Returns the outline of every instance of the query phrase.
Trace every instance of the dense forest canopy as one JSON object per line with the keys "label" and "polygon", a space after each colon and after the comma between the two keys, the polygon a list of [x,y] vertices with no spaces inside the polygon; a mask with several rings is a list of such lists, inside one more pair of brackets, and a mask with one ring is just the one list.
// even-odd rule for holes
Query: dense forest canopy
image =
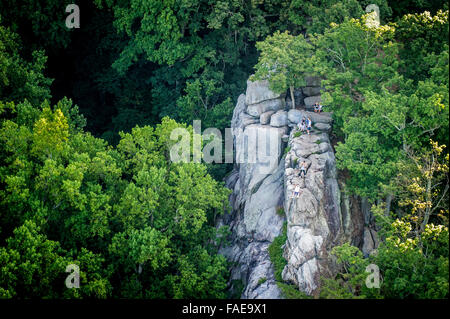
{"label": "dense forest canopy", "polygon": [[[0,15],[0,298],[81,298],[85,297],[166,298],[227,298],[228,263],[216,250],[227,241],[228,228],[215,228],[216,217],[228,209],[228,193],[222,180],[231,167],[224,164],[173,163],[169,160],[170,132],[179,126],[192,132],[192,120],[201,119],[203,127],[228,128],[237,98],[244,91],[248,77],[268,78],[274,90],[291,94],[306,74],[323,77],[323,101],[333,110],[337,165],[346,178],[346,191],[370,200],[385,238],[376,255],[365,259],[357,248],[346,244],[332,250],[344,270],[334,278],[324,278],[322,298],[448,298],[448,247],[449,43],[448,4],[441,1],[404,1],[202,0],[159,1],[155,0],[108,0],[80,1],[81,28],[68,30],[65,25],[67,0],[1,0]],[[380,266],[385,285],[378,291],[361,289],[365,268],[371,261]],[[72,263],[81,266],[81,289],[65,289],[66,266]],[[371,27],[366,24],[365,7],[371,3],[380,7],[381,26]],[[273,72],[273,65],[284,65]]]}

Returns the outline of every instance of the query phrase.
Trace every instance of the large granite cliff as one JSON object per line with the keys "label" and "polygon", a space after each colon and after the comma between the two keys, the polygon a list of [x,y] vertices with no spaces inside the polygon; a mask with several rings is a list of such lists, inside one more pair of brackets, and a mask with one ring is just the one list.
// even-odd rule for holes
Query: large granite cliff
{"label": "large granite cliff", "polygon": [[[288,263],[282,273],[283,280],[296,285],[302,291],[310,295],[317,295],[321,276],[331,275],[335,270],[329,254],[332,247],[345,241],[361,246],[371,244],[364,240],[368,231],[364,226],[364,217],[358,200],[340,192],[344,182],[338,182],[334,153],[329,136],[332,126],[332,115],[326,112],[319,114],[312,112],[313,104],[320,99],[320,81],[316,78],[307,78],[307,86],[295,91],[296,108],[292,109],[292,102],[284,95],[276,94],[269,89],[267,81],[248,81],[246,93],[239,97],[233,115],[231,126],[234,140],[235,158],[234,168],[226,180],[226,184],[233,192],[230,197],[232,211],[226,214],[218,221],[218,225],[229,225],[232,233],[230,246],[222,247],[220,252],[232,262],[230,288],[236,290],[236,283],[243,282],[242,298],[283,298],[275,280],[274,271],[267,248],[282,231],[283,223],[287,221],[287,238],[283,254]],[[298,131],[297,125],[303,117],[310,117],[314,127],[310,135]],[[297,164],[304,160],[309,167],[305,178],[299,178]],[[299,197],[293,197],[293,188],[298,184],[301,189]]]}

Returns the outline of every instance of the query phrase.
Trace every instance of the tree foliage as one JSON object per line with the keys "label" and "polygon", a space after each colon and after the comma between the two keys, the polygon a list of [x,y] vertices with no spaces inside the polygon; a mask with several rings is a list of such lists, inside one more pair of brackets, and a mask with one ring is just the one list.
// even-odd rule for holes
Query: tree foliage
{"label": "tree foliage", "polygon": [[[20,53],[21,49],[21,42],[18,35],[2,25],[0,25],[0,100],[3,102],[22,101],[26,99],[34,105],[39,104],[44,98],[50,98],[50,85],[52,81],[44,76],[43,72],[47,58],[42,50],[36,50],[31,53],[32,57],[31,61],[27,61]],[[3,19],[0,15],[0,21]]]}
{"label": "tree foliage", "polygon": [[[184,127],[192,133],[192,128],[165,117],[156,127],[136,127],[129,133],[122,133],[118,146],[114,147],[84,131],[85,121],[71,101],[65,98],[54,105],[45,100],[45,95],[24,95],[23,99],[14,96],[15,102],[1,101],[2,117],[0,131],[1,148],[0,193],[0,292],[2,297],[28,298],[143,297],[207,298],[224,296],[227,276],[225,258],[217,255],[215,217],[224,211],[228,191],[210,176],[203,164],[171,162],[169,156],[170,147],[176,142],[169,139],[173,128]],[[80,289],[65,289],[66,267],[69,263],[80,266]],[[36,77],[24,77],[24,86],[37,85],[35,79],[43,78],[41,67]],[[33,98],[43,100],[35,106],[29,101]],[[27,70],[19,58],[15,63]],[[6,79],[10,79],[12,73],[4,72]],[[5,28],[3,35],[10,35]]]}
{"label": "tree foliage", "polygon": [[[230,166],[170,162],[171,132],[177,128],[186,128],[192,138],[191,120],[201,119],[204,127],[228,127],[233,107],[255,65],[257,78],[268,78],[274,90],[281,93],[302,85],[305,74],[321,76],[325,89],[322,98],[333,112],[338,167],[349,172],[349,190],[374,202],[393,195],[396,200],[391,216],[381,214],[382,206],[374,207],[384,238],[375,255],[365,259],[357,248],[346,245],[332,250],[344,270],[323,285],[322,297],[409,298],[440,298],[448,296],[448,152],[444,145],[448,145],[448,6],[434,1],[409,1],[407,11],[392,1],[221,0],[217,1],[98,0],[82,4],[82,29],[69,31],[64,25],[68,1],[40,0],[0,2],[0,294],[1,298],[224,298],[228,275],[226,260],[217,253],[219,244],[226,242],[227,228],[215,229],[215,217],[226,209],[229,191],[207,173],[212,171],[219,180]],[[380,267],[384,284],[379,291],[364,288],[365,266],[372,261]],[[67,264],[80,266],[80,289],[67,289],[64,285]],[[369,2],[380,6],[382,26],[367,26],[364,11]],[[270,248],[279,281],[284,261],[280,253],[284,234]],[[291,287],[279,283],[286,296],[304,297]]]}
{"label": "tree foliage", "polygon": [[291,95],[292,107],[294,108],[295,104],[295,100],[293,92],[295,87],[306,86],[305,77],[310,68],[308,62],[312,53],[312,47],[303,36],[292,36],[287,32],[281,33],[277,31],[273,35],[268,37],[262,42],[256,44],[257,49],[261,52],[258,63],[255,67],[256,70],[254,78],[259,79],[268,79],[271,88],[274,92],[283,93],[289,88]]}

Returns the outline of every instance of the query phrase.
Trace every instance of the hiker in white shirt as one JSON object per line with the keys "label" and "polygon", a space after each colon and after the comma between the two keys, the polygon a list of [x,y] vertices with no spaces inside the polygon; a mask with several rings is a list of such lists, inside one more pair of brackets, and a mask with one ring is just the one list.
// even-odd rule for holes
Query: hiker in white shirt
{"label": "hiker in white shirt", "polygon": [[300,186],[298,184],[295,186],[294,193],[294,197],[297,197],[298,199],[300,192]]}
{"label": "hiker in white shirt", "polygon": [[299,176],[302,177],[302,173],[303,173],[303,177],[306,177],[307,163],[304,161],[302,161],[300,165],[300,171]]}

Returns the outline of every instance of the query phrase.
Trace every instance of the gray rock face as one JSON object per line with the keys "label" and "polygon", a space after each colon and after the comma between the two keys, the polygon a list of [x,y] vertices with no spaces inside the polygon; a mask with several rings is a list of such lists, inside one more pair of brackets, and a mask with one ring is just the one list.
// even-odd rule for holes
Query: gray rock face
{"label": "gray rock face", "polygon": [[315,96],[310,96],[304,99],[305,107],[308,109],[313,109],[314,104],[317,102],[321,103],[321,96],[319,95]]}
{"label": "gray rock face", "polygon": [[309,117],[312,121],[315,126],[317,126],[317,123],[322,123],[331,125],[332,121],[333,121],[331,113],[327,112],[316,113],[314,112],[304,111],[305,117]]}
{"label": "gray rock face", "polygon": [[[296,124],[300,123],[300,122],[303,117],[310,118],[313,123],[317,128],[317,129],[325,131],[331,129],[331,124],[333,120],[330,112],[324,112],[318,113],[302,110],[292,109],[288,111],[288,118],[289,122]],[[320,123],[328,125],[322,125],[316,126]]]}
{"label": "gray rock face", "polygon": [[262,114],[268,111],[277,111],[285,108],[285,103],[284,99],[278,98],[277,99],[267,100],[260,102],[260,103],[248,105],[247,109],[247,113],[252,116],[258,117]]}
{"label": "gray rock face", "polygon": [[277,112],[271,116],[270,123],[271,126],[278,127],[282,127],[287,125],[288,123],[288,119],[287,112],[285,111],[279,111]]}
{"label": "gray rock face", "polygon": [[244,131],[235,136],[236,144],[235,148],[236,152],[236,160],[240,178],[240,197],[242,201],[248,200],[248,195],[255,191],[255,187],[258,187],[264,179],[275,171],[282,153],[282,144],[281,140],[282,136],[286,134],[286,128],[279,128],[266,125],[256,124],[252,124],[245,127]]}
{"label": "gray rock face", "polygon": [[327,132],[331,131],[331,125],[326,123],[316,123],[315,126],[318,130]]}
{"label": "gray rock face", "polygon": [[252,81],[248,80],[247,83],[247,88],[245,96],[246,96],[245,102],[247,105],[256,104],[267,100],[276,99],[281,97],[281,95],[274,92],[269,88],[269,84],[267,80]]}
{"label": "gray rock face", "polygon": [[257,117],[266,112],[271,111],[276,111],[285,108],[285,100],[283,95],[274,93],[269,87],[268,80],[254,81],[247,80],[247,88],[245,98],[245,104],[247,104],[247,113],[252,116]]}
{"label": "gray rock face", "polygon": [[[268,253],[268,247],[275,237],[281,234],[284,218],[277,214],[277,209],[281,208],[284,200],[283,185],[284,162],[280,161],[283,149],[281,140],[288,132],[286,126],[276,127],[255,123],[248,119],[249,115],[245,111],[251,109],[246,103],[246,95],[241,95],[234,111],[232,122],[232,131],[234,139],[235,155],[235,166],[233,171],[226,180],[226,186],[234,191],[230,196],[230,201],[233,211],[221,217],[216,226],[228,225],[232,233],[232,244],[219,250],[227,259],[235,263],[231,270],[231,280],[241,280],[245,287],[240,298],[266,298],[273,299],[281,298],[281,293],[275,282],[273,266]],[[263,91],[262,86],[251,83],[247,91],[254,95],[247,100],[253,102],[266,103],[274,100],[261,101],[264,98],[271,98],[275,95]],[[258,122],[267,123],[274,112],[262,112]],[[257,91],[260,97],[258,99],[253,91]],[[284,114],[285,122],[287,122],[287,114]],[[282,118],[278,122],[282,124]]]}
{"label": "gray rock face", "polygon": [[[284,218],[277,214],[277,209],[283,205],[283,179],[284,165],[281,161],[276,170],[261,180],[259,187],[255,188],[254,193],[241,192],[239,176],[235,182],[234,193],[229,197],[234,209],[230,216],[226,216],[218,225],[228,224],[232,232],[232,245],[218,250],[229,260],[237,264],[231,270],[231,280],[241,280],[245,287],[241,297],[245,299],[255,299],[260,298],[277,299],[282,297],[275,280],[273,267],[268,252],[268,247],[275,237],[281,233]],[[230,187],[235,174],[231,174],[228,179]],[[237,200],[242,204],[237,206]]]}
{"label": "gray rock face", "polygon": [[267,111],[269,112],[262,113],[260,116],[260,124],[267,125],[265,124],[269,124],[270,120],[270,117],[276,112],[272,111]]}
{"label": "gray rock face", "polygon": [[251,116],[246,113],[247,106],[245,103],[245,95],[241,94],[238,99],[236,106],[233,112],[233,115],[231,125],[232,130],[237,132],[237,130],[241,130],[245,127],[251,124],[259,123],[259,119]]}
{"label": "gray rock face", "polygon": [[364,256],[367,257],[372,251],[378,247],[378,243],[379,243],[377,232],[375,230],[368,228],[370,227],[365,227],[364,229],[363,238],[363,242],[362,251]]}
{"label": "gray rock face", "polygon": [[270,261],[268,253],[269,242],[253,242],[244,241],[240,242],[236,242],[236,244],[221,251],[229,260],[238,264],[231,269],[231,280],[243,281],[245,287],[240,298],[247,299],[279,299],[282,297],[279,289],[275,282],[273,266]]}
{"label": "gray rock face", "polygon": [[[285,160],[285,208],[288,225],[287,232],[288,238],[284,252],[284,256],[288,262],[282,274],[284,280],[295,284],[303,291],[308,294],[314,294],[318,292],[320,275],[329,272],[327,256],[329,247],[341,232],[340,193],[336,178],[335,159],[327,133],[314,133],[310,135],[304,134],[298,137],[293,137],[297,129],[293,129],[288,144],[292,148],[287,154]],[[294,163],[306,161],[308,166],[306,178],[299,178]],[[295,185],[300,185],[301,191],[298,198],[292,196]]]}
{"label": "gray rock face", "polygon": [[293,123],[297,124],[300,123],[301,119],[305,116],[305,113],[306,112],[295,109],[292,109],[288,111],[288,120]]}
{"label": "gray rock face", "polygon": [[[329,276],[337,271],[328,254],[333,246],[348,241],[362,247],[367,254],[377,246],[375,235],[368,227],[363,236],[365,214],[363,205],[355,204],[353,199],[344,193],[342,200],[336,174],[335,159],[328,134],[331,129],[332,117],[330,113],[324,112],[319,114],[305,110],[292,109],[287,112],[279,109],[284,108],[284,98],[269,91],[267,81],[249,82],[246,95],[239,96],[231,124],[235,150],[235,167],[226,180],[226,186],[232,190],[230,197],[232,212],[224,214],[218,221],[217,226],[228,225],[231,231],[231,245],[218,250],[233,263],[231,270],[231,281],[238,280],[245,284],[240,298],[283,298],[275,280],[273,267],[268,252],[269,245],[282,231],[283,222],[287,220],[287,240],[284,247],[283,255],[287,262],[282,274],[283,280],[296,285],[302,291],[311,295],[318,295],[321,276]],[[314,124],[311,134],[297,134],[297,125],[303,117],[309,117]],[[307,162],[307,177],[299,177],[298,164],[303,161]],[[320,78],[311,78],[306,80],[310,87],[320,86]],[[299,197],[293,197],[293,190],[297,184],[301,190]],[[276,214],[279,208],[284,208],[286,218]],[[283,156],[286,142],[291,149]],[[316,96],[310,96],[305,102],[311,103]]]}

